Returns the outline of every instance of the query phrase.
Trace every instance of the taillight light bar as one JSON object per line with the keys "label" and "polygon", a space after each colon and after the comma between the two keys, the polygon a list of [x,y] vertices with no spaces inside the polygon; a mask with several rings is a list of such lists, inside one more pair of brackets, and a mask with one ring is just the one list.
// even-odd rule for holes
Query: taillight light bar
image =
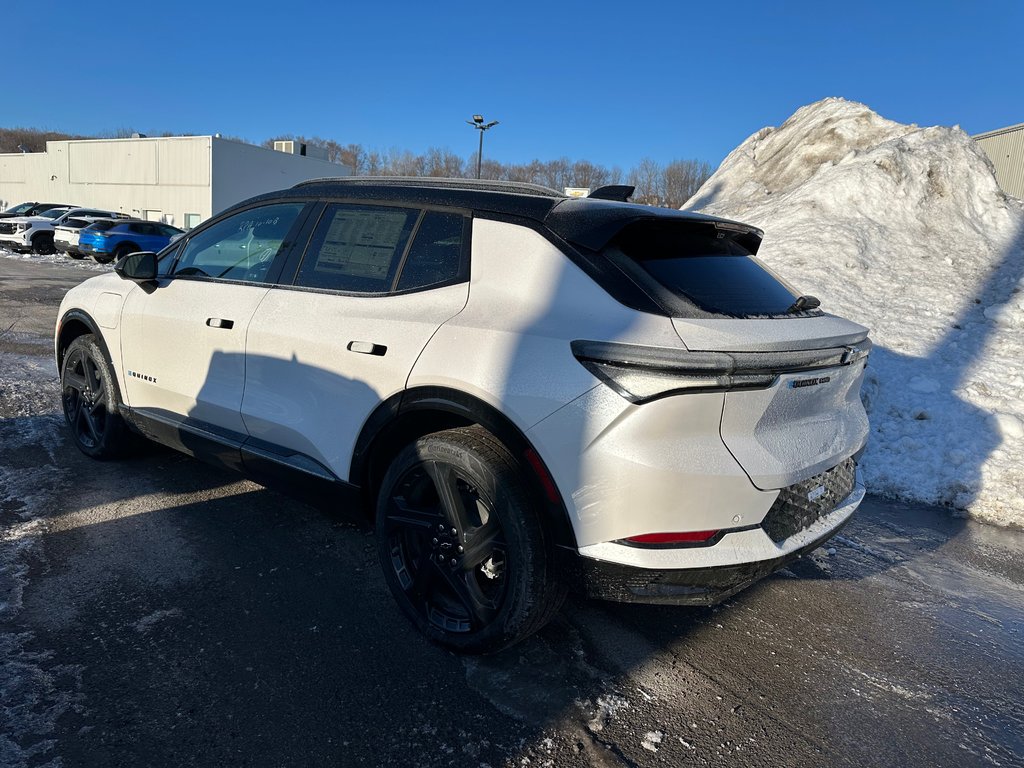
{"label": "taillight light bar", "polygon": [[576,340],[571,343],[572,352],[579,362],[599,379],[629,401],[638,404],[676,393],[689,392],[710,392],[749,389],[763,389],[772,386],[782,374],[851,365],[866,359],[873,345],[866,338],[854,345],[822,349],[764,352],[712,352],[585,340]]}

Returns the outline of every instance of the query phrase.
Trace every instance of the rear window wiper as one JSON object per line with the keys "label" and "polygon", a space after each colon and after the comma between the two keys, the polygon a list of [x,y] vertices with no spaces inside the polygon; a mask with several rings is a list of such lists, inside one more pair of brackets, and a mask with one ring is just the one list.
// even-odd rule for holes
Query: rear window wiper
{"label": "rear window wiper", "polygon": [[820,300],[814,296],[804,295],[800,295],[796,300],[788,309],[786,313],[795,313],[817,309],[820,305]]}

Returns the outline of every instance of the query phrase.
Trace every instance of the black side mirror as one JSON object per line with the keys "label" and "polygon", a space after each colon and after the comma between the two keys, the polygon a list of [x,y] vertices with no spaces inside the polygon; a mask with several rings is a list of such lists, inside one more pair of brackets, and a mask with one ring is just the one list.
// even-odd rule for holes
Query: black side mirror
{"label": "black side mirror", "polygon": [[155,252],[142,251],[129,254],[123,257],[115,266],[115,271],[121,278],[141,283],[144,282],[155,281],[157,276],[157,261]]}

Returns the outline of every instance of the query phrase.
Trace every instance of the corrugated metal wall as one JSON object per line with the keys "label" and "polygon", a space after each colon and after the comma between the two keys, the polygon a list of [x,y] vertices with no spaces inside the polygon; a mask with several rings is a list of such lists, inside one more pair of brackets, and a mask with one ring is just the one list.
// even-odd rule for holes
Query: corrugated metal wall
{"label": "corrugated metal wall", "polygon": [[1006,193],[1024,199],[1024,124],[1012,127],[978,135],[973,137],[989,157],[995,168],[996,178],[1001,187]]}

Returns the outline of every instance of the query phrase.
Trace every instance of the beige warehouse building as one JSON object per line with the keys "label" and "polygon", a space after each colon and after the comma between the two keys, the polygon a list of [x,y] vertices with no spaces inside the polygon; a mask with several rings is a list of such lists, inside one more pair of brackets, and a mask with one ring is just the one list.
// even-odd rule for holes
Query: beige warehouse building
{"label": "beige warehouse building", "polygon": [[982,148],[993,164],[997,181],[1005,192],[1018,198],[1024,198],[1024,123],[977,135],[973,138]]}
{"label": "beige warehouse building", "polygon": [[305,146],[290,142],[277,142],[285,151],[272,150],[214,136],[173,137],[55,141],[47,142],[46,152],[0,154],[0,209],[26,201],[65,203],[119,211],[132,216],[189,228],[230,206],[255,194],[285,188],[308,178],[351,175],[348,167],[305,155]]}

